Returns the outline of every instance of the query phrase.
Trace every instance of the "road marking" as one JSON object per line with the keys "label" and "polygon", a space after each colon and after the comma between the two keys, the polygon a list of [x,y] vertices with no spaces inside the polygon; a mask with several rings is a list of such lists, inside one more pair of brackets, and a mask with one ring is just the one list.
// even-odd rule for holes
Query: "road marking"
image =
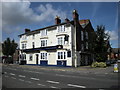
{"label": "road marking", "polygon": [[37,85],[44,86],[46,85],[41,84],[37,84]]}
{"label": "road marking", "polygon": [[4,75],[6,76],[4,77],[10,77],[8,76]]}
{"label": "road marking", "polygon": [[13,79],[17,79],[15,77],[11,77]]}
{"label": "road marking", "polygon": [[25,81],[23,79],[19,79],[21,81]]}
{"label": "road marking", "polygon": [[33,83],[30,81],[25,81],[28,83]]}
{"label": "road marking", "polygon": [[47,81],[49,80],[45,81],[51,83],[59,84],[59,82],[53,81]]}
{"label": "road marking", "polygon": [[10,73],[10,75],[14,75],[16,74]]}
{"label": "road marking", "polygon": [[57,75],[55,76],[67,76],[65,75],[55,74]]}
{"label": "road marking", "polygon": [[37,72],[33,71],[23,70],[25,71],[33,73],[36,73],[43,74],[43,72]]}
{"label": "road marking", "polygon": [[87,88],[84,86],[76,85],[70,84],[67,85],[70,86],[82,88]]}
{"label": "road marking", "polygon": [[12,70],[16,70],[18,69],[9,68],[8,69]]}
{"label": "road marking", "polygon": [[7,74],[7,72],[3,72],[6,74]]}
{"label": "road marking", "polygon": [[50,86],[52,88],[56,88],[58,87]]}
{"label": "road marking", "polygon": [[21,77],[25,78],[27,76],[19,75],[19,77]]}
{"label": "road marking", "polygon": [[37,78],[31,78],[29,79],[36,80],[40,80]]}

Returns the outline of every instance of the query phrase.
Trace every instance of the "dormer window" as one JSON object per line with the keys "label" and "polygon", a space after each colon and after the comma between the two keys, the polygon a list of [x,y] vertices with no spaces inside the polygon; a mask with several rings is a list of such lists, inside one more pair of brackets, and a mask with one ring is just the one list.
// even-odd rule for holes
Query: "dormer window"
{"label": "dormer window", "polygon": [[60,25],[59,27],[58,25],[58,32],[65,32],[65,26],[64,25]]}
{"label": "dormer window", "polygon": [[47,34],[47,29],[41,31],[41,36],[46,36]]}

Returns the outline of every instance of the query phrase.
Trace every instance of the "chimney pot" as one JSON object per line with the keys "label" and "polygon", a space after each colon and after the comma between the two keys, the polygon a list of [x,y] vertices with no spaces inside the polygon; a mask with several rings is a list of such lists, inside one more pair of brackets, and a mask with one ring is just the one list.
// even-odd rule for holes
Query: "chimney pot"
{"label": "chimney pot", "polygon": [[26,33],[30,32],[30,29],[27,29],[26,27],[25,32]]}
{"label": "chimney pot", "polygon": [[67,17],[65,20],[66,24],[67,23],[70,21]]}
{"label": "chimney pot", "polygon": [[60,24],[61,22],[61,21],[60,17],[56,16],[55,19],[55,24]]}

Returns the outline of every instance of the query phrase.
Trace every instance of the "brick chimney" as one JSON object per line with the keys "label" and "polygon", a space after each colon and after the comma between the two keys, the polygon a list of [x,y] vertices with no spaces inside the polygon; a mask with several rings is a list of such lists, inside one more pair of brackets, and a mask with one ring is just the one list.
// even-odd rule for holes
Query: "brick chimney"
{"label": "brick chimney", "polygon": [[25,32],[26,33],[30,32],[30,29],[27,29],[26,27]]}
{"label": "brick chimney", "polygon": [[66,23],[70,22],[70,21],[67,17],[65,20]]}
{"label": "brick chimney", "polygon": [[79,16],[77,12],[78,11],[74,9],[73,12],[73,20],[79,20]]}
{"label": "brick chimney", "polygon": [[61,21],[60,17],[56,16],[55,19],[55,24],[60,24],[61,22]]}

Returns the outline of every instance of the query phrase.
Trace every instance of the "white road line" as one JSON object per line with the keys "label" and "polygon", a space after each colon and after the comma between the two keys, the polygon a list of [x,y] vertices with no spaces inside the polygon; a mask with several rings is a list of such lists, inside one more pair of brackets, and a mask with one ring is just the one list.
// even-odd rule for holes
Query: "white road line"
{"label": "white road line", "polygon": [[10,75],[14,75],[16,74],[10,73]]}
{"label": "white road line", "polygon": [[70,84],[67,85],[70,86],[82,88],[87,88],[84,86],[76,85]]}
{"label": "white road line", "polygon": [[25,78],[27,76],[19,75],[19,77],[21,77]]}
{"label": "white road line", "polygon": [[30,81],[25,81],[28,83],[33,83]]}
{"label": "white road line", "polygon": [[29,79],[36,80],[40,80],[37,78],[31,78]]}
{"label": "white road line", "polygon": [[43,72],[37,72],[33,71],[23,70],[25,71],[33,73],[36,73],[43,74]]}
{"label": "white road line", "polygon": [[52,88],[56,88],[58,87],[50,86]]}
{"label": "white road line", "polygon": [[21,81],[25,81],[23,79],[19,79]]}
{"label": "white road line", "polygon": [[16,70],[18,69],[9,68],[8,69],[12,70]]}
{"label": "white road line", "polygon": [[53,81],[51,81],[47,80],[46,82],[52,83],[59,84],[59,82]]}
{"label": "white road line", "polygon": [[3,72],[6,74],[7,74],[7,72]]}
{"label": "white road line", "polygon": [[41,84],[37,84],[37,85],[44,86],[46,85]]}
{"label": "white road line", "polygon": [[13,79],[17,79],[15,77],[11,77]]}
{"label": "white road line", "polygon": [[4,77],[10,77],[8,76],[4,75],[6,76]]}

